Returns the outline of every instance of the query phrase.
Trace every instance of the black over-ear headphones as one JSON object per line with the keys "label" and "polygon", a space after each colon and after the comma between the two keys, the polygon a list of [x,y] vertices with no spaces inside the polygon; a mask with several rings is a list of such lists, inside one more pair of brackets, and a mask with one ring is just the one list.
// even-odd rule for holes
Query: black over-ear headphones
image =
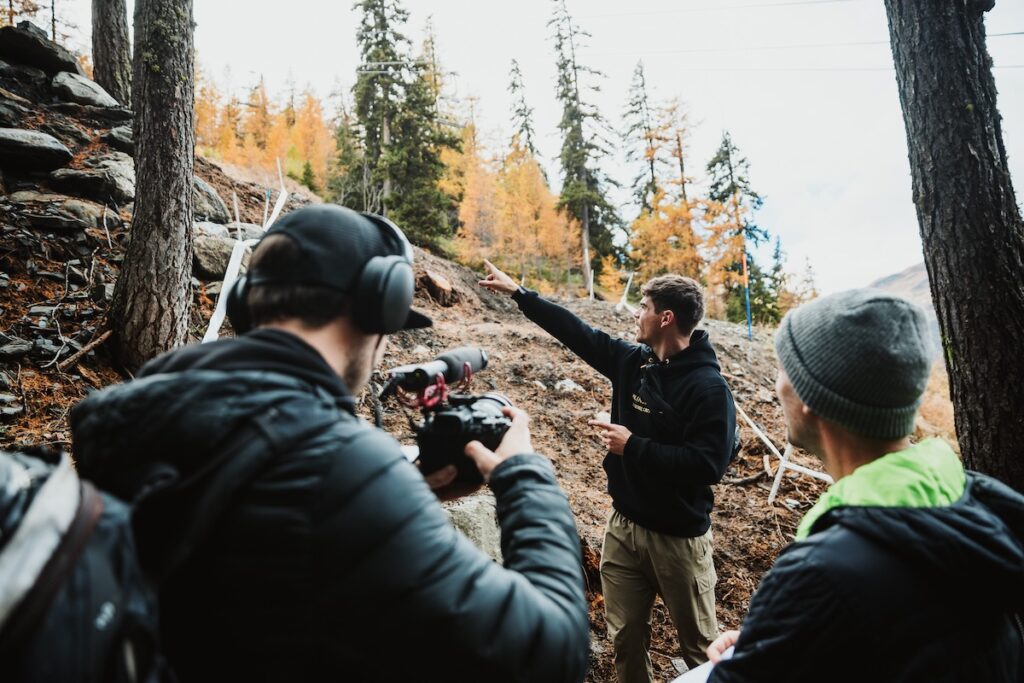
{"label": "black over-ear headphones", "polygon": [[372,334],[391,334],[404,328],[407,321],[414,294],[413,250],[403,232],[393,223],[384,217],[362,212],[360,215],[378,227],[385,240],[395,253],[372,257],[365,263],[352,288],[343,290],[333,283],[303,277],[261,276],[258,270],[238,277],[227,293],[226,314],[236,333],[240,335],[253,329],[248,303],[248,296],[252,286],[267,284],[304,284],[320,286],[347,292],[351,295],[353,320],[365,332]]}

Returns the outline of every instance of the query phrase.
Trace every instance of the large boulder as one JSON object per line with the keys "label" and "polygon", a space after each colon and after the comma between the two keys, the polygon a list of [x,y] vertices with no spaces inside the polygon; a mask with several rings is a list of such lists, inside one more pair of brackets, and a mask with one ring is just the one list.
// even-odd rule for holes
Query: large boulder
{"label": "large boulder", "polygon": [[31,171],[48,171],[61,167],[71,160],[72,154],[63,144],[51,135],[32,130],[7,128],[0,128],[0,168],[16,172]]}
{"label": "large boulder", "polygon": [[44,31],[28,21],[22,21],[17,27],[7,26],[0,28],[0,57],[13,63],[38,68],[51,75],[64,71],[85,75],[77,59],[72,53],[49,39]]}
{"label": "large boulder", "polygon": [[228,223],[230,219],[227,207],[224,202],[214,188],[197,176],[194,176],[193,207],[194,220],[199,221],[206,221],[224,224]]}
{"label": "large boulder", "polygon": [[85,105],[90,105],[100,107],[119,107],[120,105],[115,99],[100,86],[93,81],[83,76],[73,73],[62,71],[53,78],[51,85],[55,94],[63,100]]}
{"label": "large boulder", "polygon": [[89,167],[80,169],[63,168],[53,172],[50,177],[54,185],[63,191],[82,196],[104,203],[112,200],[120,205],[134,201],[135,195],[135,173],[133,159],[128,155],[115,151],[89,164]]}
{"label": "large boulder", "polygon": [[198,280],[209,281],[223,280],[225,275],[236,240],[228,237],[201,234],[194,237],[193,250],[193,274]]}
{"label": "large boulder", "polygon": [[129,155],[134,155],[134,145],[132,127],[126,126],[118,126],[111,129],[100,137],[104,142],[115,149]]}
{"label": "large boulder", "polygon": [[502,563],[501,536],[496,515],[496,503],[492,493],[486,492],[461,498],[444,506],[454,526],[466,536],[480,549],[498,563]]}
{"label": "large boulder", "polygon": [[120,226],[121,221],[115,212],[107,210],[105,206],[89,201],[58,194],[24,190],[9,195],[6,200],[19,215],[25,219],[35,228],[42,230],[50,230],[68,232],[80,231],[89,228],[104,227],[104,219],[108,227]]}
{"label": "large boulder", "polygon": [[48,89],[50,80],[44,71],[38,68],[17,64],[12,64],[0,59],[0,87],[26,98],[34,102],[48,100]]}

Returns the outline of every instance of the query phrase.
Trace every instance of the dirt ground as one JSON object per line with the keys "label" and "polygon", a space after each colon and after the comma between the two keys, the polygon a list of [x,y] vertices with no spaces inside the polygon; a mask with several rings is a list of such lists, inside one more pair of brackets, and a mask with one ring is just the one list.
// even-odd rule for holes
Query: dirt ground
{"label": "dirt ground", "polygon": [[[610,384],[523,316],[509,298],[484,291],[476,285],[477,275],[468,269],[418,250],[417,272],[422,282],[428,270],[452,283],[452,300],[442,307],[423,287],[417,289],[416,305],[436,320],[434,328],[395,334],[389,346],[384,367],[430,359],[448,348],[465,345],[482,346],[490,355],[490,366],[474,379],[474,391],[500,391],[530,413],[534,448],[551,459],[574,510],[583,545],[592,628],[592,666],[587,681],[615,681],[603,613],[598,566],[604,523],[611,508],[602,467],[603,448],[587,420],[610,407]],[[76,238],[38,234],[20,224],[16,217],[0,215],[4,240],[0,264],[7,281],[0,284],[0,331],[26,340],[73,341],[72,347],[55,353],[45,345],[16,360],[0,358],[0,394],[10,395],[23,410],[4,415],[0,425],[0,447],[42,445],[70,448],[67,415],[71,407],[90,390],[122,379],[110,366],[103,345],[63,369],[55,360],[65,363],[71,352],[99,336],[106,299],[96,291],[115,279],[126,240],[126,223]],[[766,471],[767,446],[743,423],[743,449],[717,490],[713,519],[719,624],[722,629],[738,627],[760,578],[793,535],[798,521],[824,488],[821,483],[804,476],[787,476],[774,506],[766,503],[771,480]],[[770,330],[755,329],[752,341],[747,339],[745,327],[712,320],[705,323],[738,404],[780,448],[785,438],[780,408],[774,396],[775,365]],[[658,602],[652,618],[652,658],[659,678],[671,680],[677,673],[672,661],[678,657],[677,641],[665,610]],[[632,337],[632,317],[603,302],[578,299],[562,303],[592,324],[617,336]],[[918,435],[952,434],[952,414],[941,368],[933,378]],[[207,282],[194,287],[193,339],[201,335],[215,303]],[[203,169],[222,194],[229,188],[246,191],[242,220],[257,218],[259,191]],[[412,441],[402,412],[392,403],[385,414],[385,425],[402,440]],[[577,383],[580,390],[562,394],[554,386],[565,378]],[[819,468],[812,457],[797,453],[796,462]],[[73,277],[68,263],[77,259],[82,278]],[[36,306],[57,307],[40,315]]]}

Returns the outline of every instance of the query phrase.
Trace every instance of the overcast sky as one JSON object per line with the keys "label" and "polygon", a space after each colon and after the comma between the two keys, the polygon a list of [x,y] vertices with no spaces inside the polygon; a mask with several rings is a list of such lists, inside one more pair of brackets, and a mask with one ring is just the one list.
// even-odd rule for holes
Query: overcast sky
{"label": "overcast sky", "polygon": [[[704,166],[727,129],[750,163],[752,185],[766,199],[757,221],[781,240],[790,271],[801,272],[805,258],[811,261],[823,293],[862,285],[922,261],[905,140],[883,3],[879,0],[649,0],[641,4],[609,0],[567,0],[579,25],[592,34],[578,60],[607,74],[593,100],[612,123],[620,126],[630,78],[638,60],[642,59],[654,98],[681,97],[695,122],[687,170],[702,179]],[[553,0],[405,0],[411,15],[407,33],[418,47],[428,16],[433,19],[440,62],[452,75],[458,97],[476,96],[475,114],[486,141],[496,145],[507,136],[510,99],[507,90],[510,60],[519,59],[544,159],[557,178],[559,108],[554,96],[555,69],[549,28]],[[263,75],[272,93],[282,93],[290,74],[299,87],[309,83],[322,97],[353,84],[358,60],[355,42],[356,18],[349,2],[195,0],[195,42],[203,68],[223,85],[228,71],[233,88],[246,88]],[[1024,189],[1024,37],[992,35],[1024,31],[1024,1],[998,0],[986,20],[1007,150],[1019,198]],[[66,12],[88,36],[89,1],[58,0],[58,12]],[[609,174],[626,184],[636,173],[619,158],[606,163]],[[623,216],[630,221],[637,210],[624,206]]]}

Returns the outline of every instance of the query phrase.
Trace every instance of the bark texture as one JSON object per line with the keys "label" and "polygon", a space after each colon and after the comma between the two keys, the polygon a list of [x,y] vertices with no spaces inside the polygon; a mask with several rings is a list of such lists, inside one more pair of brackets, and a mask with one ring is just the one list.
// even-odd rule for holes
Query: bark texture
{"label": "bark texture", "polygon": [[131,85],[132,71],[126,7],[126,0],[92,0],[92,40],[94,80],[122,105],[127,107],[131,107]]}
{"label": "bark texture", "polygon": [[892,50],[907,135],[913,189],[928,275],[942,333],[944,358],[948,369],[958,437],[966,465],[995,476],[1022,492],[1024,488],[1024,393],[1019,386],[1024,372],[1024,229],[1008,169],[990,57],[986,50],[983,14],[994,3],[986,0],[886,0]]}
{"label": "bark texture", "polygon": [[117,359],[124,368],[133,371],[155,355],[186,342],[191,301],[190,281],[192,256],[192,194],[194,166],[194,143],[193,0],[137,0],[135,6],[135,41],[133,82],[136,196],[130,241],[111,307],[111,323],[116,335]]}

